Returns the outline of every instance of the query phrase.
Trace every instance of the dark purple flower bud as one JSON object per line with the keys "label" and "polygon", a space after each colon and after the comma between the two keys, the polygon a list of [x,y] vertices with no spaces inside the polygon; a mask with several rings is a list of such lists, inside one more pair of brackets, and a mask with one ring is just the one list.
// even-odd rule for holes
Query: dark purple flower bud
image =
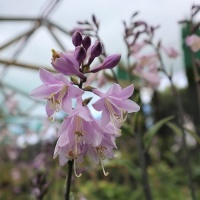
{"label": "dark purple flower bud", "polygon": [[91,70],[89,71],[95,73],[101,70],[106,69],[110,69],[116,66],[119,62],[121,58],[121,55],[119,54],[116,54],[109,56],[105,58],[102,64],[98,66]]}
{"label": "dark purple flower bud", "polygon": [[80,46],[79,46],[75,49],[74,54],[74,56],[79,63],[79,65],[85,60],[86,56],[86,51],[84,47]]}
{"label": "dark purple flower bud", "polygon": [[91,38],[89,36],[85,36],[82,42],[83,47],[86,49],[86,52],[88,48],[89,48],[91,44]]}
{"label": "dark purple flower bud", "polygon": [[72,36],[72,43],[73,43],[75,47],[80,46],[82,42],[82,34],[78,31],[76,31]]}
{"label": "dark purple flower bud", "polygon": [[102,45],[99,41],[96,41],[95,43],[91,48],[90,54],[92,58],[94,58],[100,56],[102,53],[102,48],[103,50]]}

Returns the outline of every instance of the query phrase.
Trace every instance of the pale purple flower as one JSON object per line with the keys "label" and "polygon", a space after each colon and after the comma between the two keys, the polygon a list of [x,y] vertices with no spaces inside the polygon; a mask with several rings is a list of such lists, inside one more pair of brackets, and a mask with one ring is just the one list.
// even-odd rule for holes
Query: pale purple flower
{"label": "pale purple flower", "polygon": [[[105,176],[109,175],[108,174],[108,172],[105,172],[105,171],[102,161],[103,160],[107,158],[111,159],[114,158],[114,154],[113,149],[116,149],[117,147],[115,143],[115,139],[118,135],[119,136],[117,132],[116,134],[116,127],[111,123],[110,123],[105,126],[101,126],[102,128],[102,139],[101,143],[97,146],[96,147],[88,145],[86,145],[85,149],[86,149],[89,155],[93,160],[96,163],[100,163],[102,167]],[[99,123],[101,124],[100,121]]]}
{"label": "pale purple flower", "polygon": [[103,93],[96,89],[93,89],[93,92],[101,98],[98,101],[93,104],[94,109],[98,111],[102,111],[102,125],[106,125],[111,121],[115,126],[119,128],[125,120],[127,115],[127,113],[135,112],[139,111],[140,107],[134,102],[129,99],[128,99],[133,93],[134,89],[133,85],[130,85],[129,87],[122,89],[120,85],[119,84],[115,84],[105,93]]}
{"label": "pale purple flower", "polygon": [[109,173],[105,171],[102,161],[103,159],[107,158],[112,159],[114,156],[113,147],[109,146],[111,145],[106,145],[107,141],[108,143],[109,141],[110,140],[105,137],[103,137],[102,144],[98,145],[100,146],[94,147],[88,146],[88,153],[95,163],[100,163],[104,174],[106,177]]}
{"label": "pale purple flower", "polygon": [[196,52],[200,50],[200,37],[194,34],[192,35],[191,35],[187,37],[186,37],[185,41],[187,46],[189,46],[193,52]]}
{"label": "pale purple flower", "polygon": [[59,158],[61,166],[63,166],[69,160],[76,160],[73,162],[79,161],[77,162],[82,162],[84,154],[85,155],[87,151],[87,150],[86,146],[90,146],[95,147],[99,146],[102,140],[102,133],[100,128],[98,124],[91,114],[90,111],[87,106],[83,106],[82,103],[82,99],[78,97],[76,107],[73,109],[69,116],[65,118],[59,130],[58,134],[59,138],[56,145],[54,155],[54,159],[59,153]]}
{"label": "pale purple flower", "polygon": [[71,148],[69,145],[61,146],[58,145],[58,141],[54,151],[54,160],[59,154],[59,162],[60,166],[64,166],[69,160],[76,160],[76,162],[82,163],[83,161],[84,156],[86,155],[87,151],[85,151],[85,145],[83,144],[78,143],[75,149],[75,145],[74,144]]}
{"label": "pale purple flower", "polygon": [[31,92],[30,96],[35,99],[40,100],[47,100],[46,110],[47,114],[49,117],[53,115],[55,113],[53,112],[58,112],[61,108],[67,113],[71,112],[72,108],[71,100],[72,98],[76,98],[82,95],[84,92],[80,89],[76,87],[67,79],[66,79],[64,75],[60,74],[53,74],[44,69],[40,69],[40,78],[44,84],[40,86]]}
{"label": "pale purple flower", "polygon": [[67,53],[58,52],[54,50],[52,50],[53,55],[52,57],[52,61],[51,63],[52,65],[57,71],[66,75],[75,75],[81,78],[81,79],[85,79],[85,77],[81,71],[80,73],[80,65],[76,58],[71,55]]}

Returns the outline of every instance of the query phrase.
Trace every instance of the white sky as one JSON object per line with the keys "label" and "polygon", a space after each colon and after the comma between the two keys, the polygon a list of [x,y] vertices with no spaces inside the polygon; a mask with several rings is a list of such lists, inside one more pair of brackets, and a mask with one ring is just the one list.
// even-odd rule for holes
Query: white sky
{"label": "white sky", "polygon": [[[70,1],[66,0],[62,0],[53,12],[50,18],[61,26],[67,29],[70,29],[76,26],[76,21],[79,20],[91,19],[91,14],[95,13],[101,24],[101,29],[100,34],[105,44],[106,48],[109,53],[118,53],[125,54],[125,48],[122,37],[123,35],[123,29],[122,20],[128,20],[132,13],[136,11],[140,11],[139,19],[145,20],[151,24],[156,25],[161,24],[161,27],[157,33],[157,38],[162,38],[164,45],[176,47],[181,52],[180,35],[180,26],[176,23],[180,20],[189,15],[190,10],[192,3],[199,3],[199,0],[128,0],[76,0]],[[41,29],[36,32],[26,48],[19,57],[20,61],[38,64],[41,66],[50,66],[51,52],[51,48],[59,49],[45,29]],[[46,1],[42,0],[0,0],[0,16],[31,16],[36,17]],[[27,92],[39,85],[40,81],[38,75],[35,71],[31,75],[29,70],[21,70],[17,69],[9,70],[9,73],[5,76],[5,81],[12,85],[16,86]],[[30,27],[30,24],[24,23],[5,23],[0,22],[0,45],[4,43],[7,39],[12,38],[15,34],[20,33]],[[0,58],[9,58],[13,49],[9,48],[0,52]],[[175,62],[171,63],[176,68],[180,69],[183,64],[180,56]],[[62,42],[68,47],[70,47],[70,43],[67,37],[62,36]],[[177,79],[182,80],[184,86],[184,79]]]}

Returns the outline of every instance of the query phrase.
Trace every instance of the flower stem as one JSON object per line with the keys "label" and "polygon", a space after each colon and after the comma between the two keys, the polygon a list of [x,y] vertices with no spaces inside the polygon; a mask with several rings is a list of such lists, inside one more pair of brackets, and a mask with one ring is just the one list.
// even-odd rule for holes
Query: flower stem
{"label": "flower stem", "polygon": [[65,200],[70,200],[70,190],[71,184],[72,174],[73,168],[74,160],[70,161],[68,161],[68,174],[66,182],[66,187],[65,196]]}

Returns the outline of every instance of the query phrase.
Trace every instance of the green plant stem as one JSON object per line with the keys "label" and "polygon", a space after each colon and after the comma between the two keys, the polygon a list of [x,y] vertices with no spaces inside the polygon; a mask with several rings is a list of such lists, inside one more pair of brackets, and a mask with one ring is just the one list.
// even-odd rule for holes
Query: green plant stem
{"label": "green plant stem", "polygon": [[147,168],[146,160],[145,155],[145,150],[143,146],[142,140],[141,129],[140,119],[137,119],[141,116],[138,114],[137,113],[135,120],[135,124],[137,124],[137,125],[134,130],[137,143],[137,149],[139,156],[139,161],[142,172],[142,184],[144,192],[145,198],[147,200],[152,200],[151,188],[150,187],[148,175]]}
{"label": "green plant stem", "polygon": [[150,188],[148,175],[146,161],[145,157],[144,150],[142,143],[141,133],[140,132],[136,132],[136,136],[137,144],[137,148],[139,155],[139,160],[142,172],[142,183],[145,196],[146,200],[152,200],[151,190]]}
{"label": "green plant stem", "polygon": [[70,192],[71,184],[72,174],[73,168],[74,160],[70,161],[68,161],[68,174],[66,182],[66,187],[65,196],[65,200],[70,200]]}

